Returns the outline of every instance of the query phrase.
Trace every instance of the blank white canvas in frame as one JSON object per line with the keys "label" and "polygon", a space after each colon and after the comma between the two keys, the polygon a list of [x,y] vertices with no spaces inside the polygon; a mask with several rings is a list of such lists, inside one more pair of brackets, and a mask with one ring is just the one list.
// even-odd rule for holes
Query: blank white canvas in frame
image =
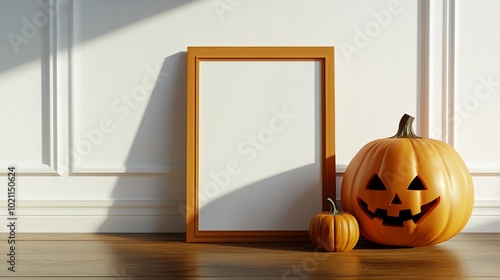
{"label": "blank white canvas in frame", "polygon": [[322,210],[321,153],[321,116],[320,112],[321,84],[321,62],[312,60],[283,61],[273,60],[243,61],[206,61],[199,62],[199,182],[199,230],[307,230],[311,217]]}

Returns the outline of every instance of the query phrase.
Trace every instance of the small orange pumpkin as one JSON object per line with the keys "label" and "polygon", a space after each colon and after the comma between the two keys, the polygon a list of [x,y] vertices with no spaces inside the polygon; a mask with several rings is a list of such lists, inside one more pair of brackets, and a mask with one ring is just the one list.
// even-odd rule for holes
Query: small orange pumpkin
{"label": "small orange pumpkin", "polygon": [[352,215],[346,212],[339,212],[336,207],[332,199],[328,198],[327,200],[330,204],[330,212],[322,212],[315,215],[312,219],[309,226],[309,235],[311,242],[322,250],[330,252],[347,252],[352,250],[359,240],[359,227],[356,218]]}
{"label": "small orange pumpkin", "polygon": [[363,237],[376,243],[395,246],[408,246],[413,247],[434,244],[447,240],[459,233],[469,220],[473,208],[474,194],[472,178],[465,164],[457,152],[449,145],[441,141],[417,136],[412,129],[413,117],[405,114],[401,119],[398,132],[393,137],[375,140],[365,145],[355,156],[349,164],[344,175],[341,190],[341,199],[344,210],[352,212],[359,222],[360,232]]}

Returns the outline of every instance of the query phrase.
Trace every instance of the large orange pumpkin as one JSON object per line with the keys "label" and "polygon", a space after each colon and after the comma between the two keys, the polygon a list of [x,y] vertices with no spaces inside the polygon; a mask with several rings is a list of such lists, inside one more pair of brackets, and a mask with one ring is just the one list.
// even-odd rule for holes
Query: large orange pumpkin
{"label": "large orange pumpkin", "polygon": [[438,140],[418,137],[412,130],[413,117],[405,114],[401,120],[397,134],[392,137],[373,141],[364,146],[354,157],[345,171],[341,189],[341,199],[344,210],[353,213],[358,220],[361,236],[376,243],[394,246],[418,246],[434,244],[447,240],[459,233],[469,220],[473,208],[474,194],[471,175],[459,154],[447,144]]}

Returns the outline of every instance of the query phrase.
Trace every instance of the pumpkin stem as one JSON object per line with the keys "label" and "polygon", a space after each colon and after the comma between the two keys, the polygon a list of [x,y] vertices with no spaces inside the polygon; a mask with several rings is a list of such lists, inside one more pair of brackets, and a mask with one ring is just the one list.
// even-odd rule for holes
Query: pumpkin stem
{"label": "pumpkin stem", "polygon": [[389,138],[421,138],[421,137],[415,134],[412,128],[412,125],[415,118],[414,117],[407,114],[404,114],[400,121],[399,126],[398,132],[393,136]]}
{"label": "pumpkin stem", "polygon": [[339,212],[336,207],[332,199],[331,198],[327,198],[328,203],[329,201],[330,206],[330,210],[329,214],[332,215],[332,214],[335,215],[339,214]]}

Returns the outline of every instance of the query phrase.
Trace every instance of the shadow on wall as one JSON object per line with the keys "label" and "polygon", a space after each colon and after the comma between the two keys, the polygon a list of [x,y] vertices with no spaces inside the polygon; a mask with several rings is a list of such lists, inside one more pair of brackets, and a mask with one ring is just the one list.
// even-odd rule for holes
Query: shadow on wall
{"label": "shadow on wall", "polygon": [[[48,36],[48,28],[51,20],[58,16],[60,10],[56,9],[55,2],[59,3],[60,8],[68,7],[77,9],[73,15],[76,19],[80,16],[89,16],[84,13],[90,11],[94,24],[86,26],[77,33],[80,43],[116,30],[137,22],[192,2],[192,0],[171,0],[167,1],[159,0],[142,1],[130,0],[121,0],[119,5],[114,1],[102,1],[96,0],[74,1],[64,0],[52,1],[47,5],[46,1],[35,1],[0,1],[0,33],[6,40],[0,41],[0,72],[7,70],[40,58],[48,49],[40,50],[40,44],[32,42],[43,41],[42,45],[47,44],[44,37]],[[109,19],[109,11],[113,11],[113,19]],[[63,45],[59,48],[66,49],[68,45]],[[68,43],[62,40],[63,43]]]}
{"label": "shadow on wall", "polygon": [[185,164],[186,130],[186,52],[180,52],[165,58],[149,100],[144,100],[147,104],[138,127],[125,164],[127,174],[120,174],[110,198],[116,201],[115,205],[111,206],[106,221],[99,227],[98,232],[111,232],[120,229],[125,232],[144,232],[146,228],[153,232],[179,231],[178,227],[172,229],[172,225],[185,224],[178,208],[179,201],[185,201]]}
{"label": "shadow on wall", "polygon": [[[183,232],[185,228],[185,220],[182,212],[185,205],[185,189],[186,113],[186,52],[180,52],[165,58],[155,85],[144,109],[137,129],[125,163],[126,173],[119,175],[110,198],[116,202],[111,206],[106,219],[99,228],[98,232]],[[317,201],[318,196],[311,196],[311,189],[316,188],[318,183],[310,178],[310,174],[314,174],[317,164],[296,167],[296,168],[256,182],[241,190],[230,193],[207,205],[205,213],[209,216],[219,217],[218,221],[228,213],[226,206],[242,213],[251,213],[260,225],[266,218],[275,219],[265,222],[278,228],[293,227],[300,227],[303,225],[281,225],[280,222],[290,220],[283,217],[298,217],[292,221],[308,221],[315,214],[321,210],[322,201]],[[294,186],[300,185],[305,187],[295,192],[294,196],[284,197],[290,185],[288,182],[293,182]],[[247,219],[243,226],[253,227],[245,214],[239,216]],[[305,205],[312,205],[309,210],[303,211]],[[275,189],[274,196],[272,191],[266,191],[271,187]],[[285,159],[289,154],[278,154]],[[276,210],[276,205],[287,206]],[[267,197],[256,197],[264,193]],[[251,164],[263,164],[262,158],[260,163],[255,162]],[[266,215],[266,213],[275,213],[275,215]]]}
{"label": "shadow on wall", "polygon": [[[310,177],[319,167],[315,164],[310,164],[289,170],[252,183],[229,193],[220,195],[217,199],[210,199],[200,212],[200,229],[212,230],[223,229],[228,227],[237,230],[298,230],[307,229],[311,218],[317,213],[322,211],[322,194],[319,179]],[[200,196],[208,197],[201,189]],[[255,162],[256,165],[266,165],[262,163]]]}

